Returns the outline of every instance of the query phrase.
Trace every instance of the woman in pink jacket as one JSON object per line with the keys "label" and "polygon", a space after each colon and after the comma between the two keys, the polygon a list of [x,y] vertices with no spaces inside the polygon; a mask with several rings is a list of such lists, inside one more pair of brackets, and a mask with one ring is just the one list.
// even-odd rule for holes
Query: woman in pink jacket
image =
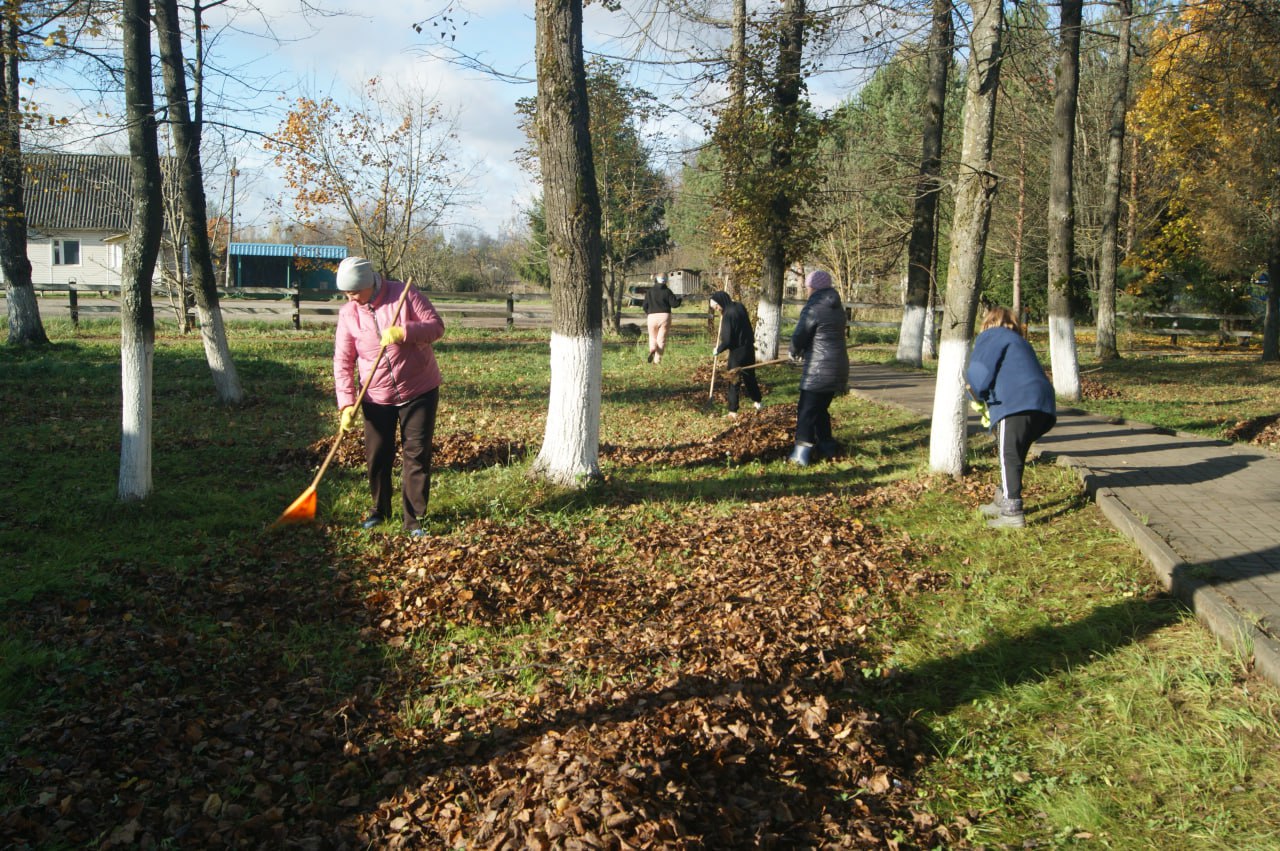
{"label": "woman in pink jacket", "polygon": [[349,300],[339,312],[333,362],[337,402],[344,432],[354,423],[359,386],[366,380],[382,345],[387,348],[361,403],[372,508],[360,523],[368,530],[388,520],[391,513],[392,470],[398,424],[401,439],[403,526],[413,538],[426,535],[421,525],[429,500],[433,437],[442,377],[431,345],[444,335],[443,321],[428,299],[415,290],[409,291],[397,322],[392,322],[396,304],[407,284],[383,278],[364,257],[347,257],[338,267],[336,284]]}

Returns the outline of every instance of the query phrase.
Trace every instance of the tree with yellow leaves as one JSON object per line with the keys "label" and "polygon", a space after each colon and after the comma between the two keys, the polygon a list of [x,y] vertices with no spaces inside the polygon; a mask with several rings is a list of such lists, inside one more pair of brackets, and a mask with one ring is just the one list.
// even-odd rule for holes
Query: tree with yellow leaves
{"label": "tree with yellow leaves", "polygon": [[1264,326],[1262,360],[1280,361],[1280,138],[1276,131],[1280,118],[1280,3],[1203,0],[1188,5],[1177,19],[1155,32],[1150,80],[1138,95],[1135,113],[1140,130],[1154,154],[1156,166],[1172,176],[1176,187],[1169,206],[1179,214],[1169,216],[1164,240],[1194,249],[1216,274],[1246,276],[1265,264],[1270,280]]}
{"label": "tree with yellow leaves", "polygon": [[348,105],[331,98],[299,97],[265,148],[276,153],[275,160],[293,194],[293,207],[301,224],[310,224],[330,213],[342,213],[359,235],[359,251],[390,277],[400,273],[412,246],[441,224],[442,218],[468,184],[471,170],[458,160],[455,121],[421,88],[409,83],[392,85],[376,78],[365,83]]}

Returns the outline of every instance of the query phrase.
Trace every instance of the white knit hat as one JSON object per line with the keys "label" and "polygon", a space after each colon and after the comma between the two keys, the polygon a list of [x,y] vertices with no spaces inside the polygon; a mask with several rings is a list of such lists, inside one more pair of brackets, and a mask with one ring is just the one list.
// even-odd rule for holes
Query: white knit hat
{"label": "white knit hat", "polygon": [[342,260],[337,270],[336,277],[336,285],[339,290],[346,292],[352,292],[366,289],[375,285],[379,279],[379,275],[375,271],[370,261],[365,258],[352,256]]}

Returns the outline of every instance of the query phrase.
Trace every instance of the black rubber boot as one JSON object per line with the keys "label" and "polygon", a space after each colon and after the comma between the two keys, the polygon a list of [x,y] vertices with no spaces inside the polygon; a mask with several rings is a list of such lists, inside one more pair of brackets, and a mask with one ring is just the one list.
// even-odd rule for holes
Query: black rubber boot
{"label": "black rubber boot", "polygon": [[834,459],[840,452],[840,445],[833,437],[832,439],[820,440],[816,446],[814,454],[821,459]]}

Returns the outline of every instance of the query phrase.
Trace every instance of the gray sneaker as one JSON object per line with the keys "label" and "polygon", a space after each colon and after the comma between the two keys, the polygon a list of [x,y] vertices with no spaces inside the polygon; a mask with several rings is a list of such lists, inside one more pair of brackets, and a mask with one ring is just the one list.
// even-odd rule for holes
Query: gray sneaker
{"label": "gray sneaker", "polygon": [[1006,501],[998,485],[993,488],[991,501],[989,503],[979,506],[978,511],[984,516],[990,518],[999,516],[1003,511]]}
{"label": "gray sneaker", "polygon": [[1026,524],[1022,499],[1015,500],[1004,500],[999,513],[988,521],[987,525],[992,528],[1023,528]]}
{"label": "gray sneaker", "polygon": [[1021,512],[1014,514],[1009,514],[1003,513],[988,520],[987,525],[991,528],[1022,528],[1026,526],[1025,515]]}

